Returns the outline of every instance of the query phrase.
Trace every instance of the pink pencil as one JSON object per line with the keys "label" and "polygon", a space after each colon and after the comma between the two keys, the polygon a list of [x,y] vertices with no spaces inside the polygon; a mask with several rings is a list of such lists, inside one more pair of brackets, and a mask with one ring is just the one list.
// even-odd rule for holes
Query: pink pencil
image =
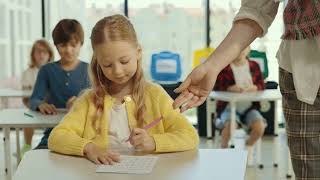
{"label": "pink pencil", "polygon": [[[158,118],[153,121],[147,125],[142,128],[142,129],[146,130],[155,126],[164,118],[162,116]],[[128,140],[125,141],[128,142],[131,138],[131,134],[128,139]]]}
{"label": "pink pencil", "polygon": [[148,129],[153,127],[159,123],[163,118],[162,116],[158,118],[153,121],[147,125],[142,128],[143,129],[147,130]]}

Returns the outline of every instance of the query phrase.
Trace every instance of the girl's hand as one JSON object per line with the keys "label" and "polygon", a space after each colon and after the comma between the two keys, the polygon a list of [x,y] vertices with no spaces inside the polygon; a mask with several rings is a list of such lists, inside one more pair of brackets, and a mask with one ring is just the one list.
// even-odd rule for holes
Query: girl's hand
{"label": "girl's hand", "polygon": [[236,85],[234,85],[229,87],[228,86],[227,91],[238,93],[240,93],[244,91],[245,90],[240,87]]}
{"label": "girl's hand", "polygon": [[49,104],[45,102],[41,104],[38,106],[38,108],[42,114],[48,114],[52,115],[53,114],[57,114],[57,110],[55,106],[53,104]]}
{"label": "girl's hand", "polygon": [[22,90],[32,90],[32,86],[30,85],[28,86],[24,86],[23,85]]}
{"label": "girl's hand", "polygon": [[155,151],[156,147],[154,139],[148,134],[146,130],[139,128],[134,128],[130,136],[129,140],[132,146],[134,146],[136,149],[147,152],[151,152]]}
{"label": "girl's hand", "polygon": [[256,85],[252,85],[247,88],[243,90],[246,92],[256,92],[258,89]]}
{"label": "girl's hand", "polygon": [[84,148],[84,154],[86,158],[94,163],[99,165],[103,164],[108,165],[112,165],[117,162],[120,162],[120,154],[112,151],[107,151],[101,148],[93,143],[88,143]]}
{"label": "girl's hand", "polygon": [[70,110],[73,104],[76,99],[76,96],[71,96],[73,97],[69,98],[66,104],[66,107],[68,111]]}

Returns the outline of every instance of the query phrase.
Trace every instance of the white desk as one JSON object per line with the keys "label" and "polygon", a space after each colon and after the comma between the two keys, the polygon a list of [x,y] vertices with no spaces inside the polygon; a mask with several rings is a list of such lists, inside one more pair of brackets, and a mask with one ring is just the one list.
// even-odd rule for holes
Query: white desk
{"label": "white desk", "polygon": [[207,137],[211,137],[212,135],[212,124],[210,112],[210,99],[213,99],[228,102],[230,103],[231,113],[231,125],[233,128],[232,124],[235,125],[236,113],[236,104],[237,102],[246,101],[274,101],[275,103],[275,115],[274,130],[276,135],[278,132],[278,124],[280,112],[279,113],[280,105],[279,101],[281,100],[282,96],[279,90],[265,90],[263,91],[248,93],[236,93],[221,91],[215,91],[211,92],[208,98],[210,98],[207,102],[207,112],[209,112],[207,115]]}
{"label": "white desk", "polygon": [[[223,150],[219,149],[201,149],[198,151],[189,151],[185,152],[161,154],[156,155],[160,157],[153,170],[150,174],[144,175],[101,173],[95,173],[96,166],[84,158],[68,156],[53,153],[47,150],[37,150],[27,152],[20,164],[13,178],[15,180],[38,179],[55,180],[59,179],[64,180],[86,180],[90,179],[99,180],[163,180],[244,180],[246,167],[247,152],[243,151],[228,149]],[[229,172],[231,168],[233,172]]]}
{"label": "white desk", "polygon": [[[46,128],[53,127],[58,124],[58,122],[62,119],[65,114],[61,112],[56,115],[42,115],[42,114],[38,112],[34,112],[27,109],[5,109],[0,111],[0,126],[4,131],[4,142],[5,164],[5,169],[7,177],[10,180],[12,176],[11,154],[10,145],[10,128],[29,128],[27,127],[34,128]],[[26,112],[33,115],[34,117],[32,118],[23,114]]]}
{"label": "white desk", "polygon": [[7,108],[8,106],[8,98],[17,98],[30,97],[32,95],[32,91],[30,90],[24,90],[8,89],[0,89],[0,97],[1,101],[3,104],[4,108]]}
{"label": "white desk", "polygon": [[[6,88],[2,89],[0,89],[0,101],[2,104],[1,108],[4,109],[9,107],[9,98],[20,98],[29,97],[32,95],[32,91],[30,90],[21,90]],[[21,129],[17,128],[16,129],[16,134],[17,152],[17,160],[19,163],[20,159],[20,147],[19,130]]]}
{"label": "white desk", "polygon": [[[253,101],[274,101],[275,103],[274,127],[274,131],[277,136],[278,132],[278,125],[280,113],[279,111],[280,107],[280,101],[282,98],[282,96],[279,90],[269,89],[267,89],[267,90],[255,92],[243,93],[235,93],[223,91],[215,91],[211,92],[208,98],[206,106],[207,110],[207,136],[208,138],[212,136],[212,126],[211,113],[210,109],[211,109],[210,103],[211,99],[213,99],[228,102],[230,103],[231,115],[230,125],[231,127],[230,134],[231,138],[230,139],[231,145],[234,145],[234,141],[233,137],[236,125],[236,103],[238,102],[249,101],[255,102]],[[259,140],[257,145],[258,149],[257,151],[258,153],[257,158],[258,156],[258,164],[262,167],[263,167],[261,163],[260,165],[261,157],[261,140]]]}

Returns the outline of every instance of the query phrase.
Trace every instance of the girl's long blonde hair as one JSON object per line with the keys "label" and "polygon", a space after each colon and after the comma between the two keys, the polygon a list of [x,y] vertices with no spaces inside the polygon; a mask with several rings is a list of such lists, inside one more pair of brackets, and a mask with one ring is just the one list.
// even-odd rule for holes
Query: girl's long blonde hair
{"label": "girl's long blonde hair", "polygon": [[[138,48],[139,44],[137,38],[136,33],[133,26],[127,18],[121,15],[112,15],[104,18],[98,21],[94,27],[91,34],[91,41],[93,52],[97,45],[104,43],[112,43],[112,41],[124,41],[128,42]],[[107,93],[109,93],[108,90],[110,82],[104,75],[101,68],[98,63],[95,55],[93,54],[90,66],[90,76],[94,93],[93,100],[95,107],[96,105],[97,111],[92,125],[100,134],[101,128],[96,122],[101,118],[102,113],[104,109],[104,98]],[[143,74],[141,63],[141,55],[137,62],[137,70],[133,78],[133,83],[132,96],[134,101],[136,105],[136,109],[135,116],[137,120],[139,128],[143,125],[143,118],[145,111],[145,99],[144,95],[145,81]]]}

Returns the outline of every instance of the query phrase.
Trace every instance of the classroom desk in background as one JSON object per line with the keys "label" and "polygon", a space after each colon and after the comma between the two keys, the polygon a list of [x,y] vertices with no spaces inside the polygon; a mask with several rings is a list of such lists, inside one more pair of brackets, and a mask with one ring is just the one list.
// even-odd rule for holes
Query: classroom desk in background
{"label": "classroom desk in background", "polygon": [[[239,102],[249,101],[253,102],[257,101],[261,102],[262,101],[275,101],[274,127],[274,131],[275,135],[278,135],[278,125],[279,119],[281,115],[280,112],[282,95],[278,89],[267,89],[262,91],[252,92],[236,93],[224,91],[213,91],[209,94],[208,99],[206,102],[207,114],[207,138],[211,137],[213,133],[212,126],[212,121],[211,117],[212,109],[210,104],[210,100],[213,99],[216,101],[224,101],[229,103],[230,107],[231,114],[230,121],[230,142],[231,146],[234,146],[234,133],[236,129],[236,104]],[[257,144],[257,163],[259,166],[259,168],[263,168],[263,165],[261,161],[261,139],[259,139],[256,144]],[[274,166],[277,167],[278,165],[278,160],[277,153],[273,153],[275,157],[273,157],[274,162]],[[278,152],[278,147],[277,150]]]}
{"label": "classroom desk in background", "polygon": [[[48,128],[56,126],[67,112],[60,112],[56,115],[44,115],[38,112],[31,111],[23,108],[24,109],[5,109],[0,111],[0,128],[2,128],[4,133],[4,149],[5,167],[6,179],[11,180],[12,176],[11,152],[10,143],[10,129],[13,128],[17,129],[16,133],[21,128]],[[19,152],[20,148],[19,137],[19,132],[17,134],[17,160],[18,164],[20,161],[19,157],[20,153]],[[30,114],[33,117],[30,117],[24,113]]]}
{"label": "classroom desk in background", "polygon": [[4,108],[8,108],[8,103],[9,105],[8,100],[10,98],[17,98],[30,97],[32,93],[32,91],[30,90],[19,90],[7,88],[3,89],[0,89],[0,99],[3,106],[2,107]]}
{"label": "classroom desk in background", "polygon": [[[253,102],[256,101],[262,102],[260,101],[274,101],[275,103],[274,126],[274,132],[276,136],[278,133],[278,127],[279,119],[281,115],[279,111],[281,107],[280,100],[281,102],[282,96],[278,89],[268,89],[262,91],[252,92],[236,93],[224,91],[213,91],[209,94],[206,106],[207,106],[207,121],[206,119],[207,127],[207,137],[210,138],[214,132],[212,130],[212,124],[211,113],[216,113],[211,111],[210,100],[213,99],[216,101],[222,101],[227,102],[230,104],[231,114],[231,124],[235,124],[236,116],[236,103],[238,102],[249,101]],[[234,126],[230,126],[232,127],[231,132],[231,137],[234,130]],[[232,142],[232,137],[231,140]]]}

